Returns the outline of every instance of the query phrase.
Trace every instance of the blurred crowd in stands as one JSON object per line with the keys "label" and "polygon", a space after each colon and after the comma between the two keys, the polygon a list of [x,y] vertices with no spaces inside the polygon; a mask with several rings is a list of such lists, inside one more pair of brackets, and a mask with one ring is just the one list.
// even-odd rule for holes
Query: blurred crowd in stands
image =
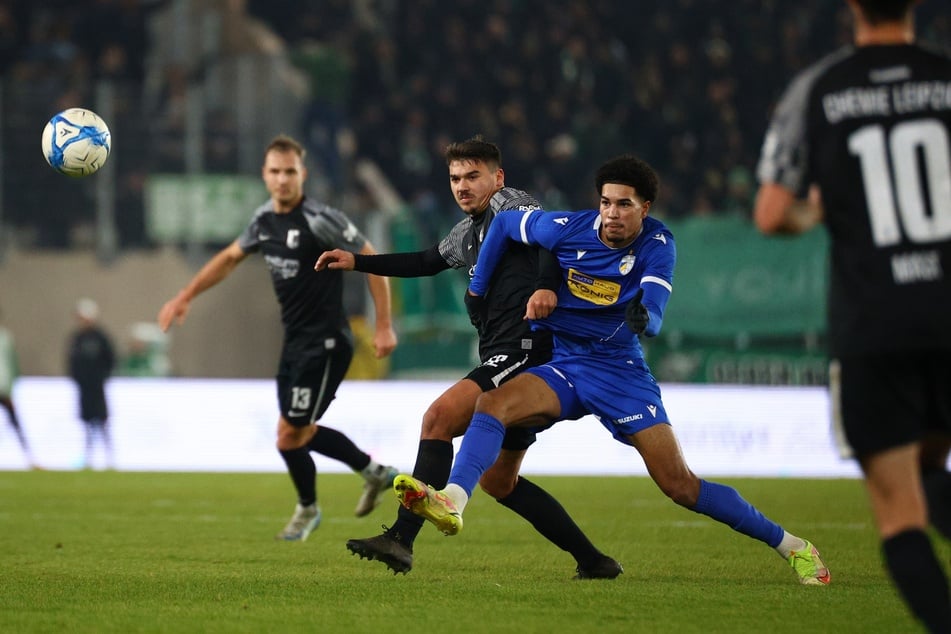
{"label": "blurred crowd in stands", "polygon": [[[731,0],[590,0],[562,2],[539,0],[320,0],[244,0],[244,10],[273,29],[283,41],[290,60],[309,81],[311,97],[298,125],[287,130],[304,140],[334,202],[356,187],[352,168],[358,159],[372,159],[435,235],[457,218],[449,197],[442,154],[446,143],[480,133],[501,145],[508,184],[534,192],[548,208],[583,208],[595,204],[591,170],[602,161],[619,152],[635,152],[653,164],[663,178],[656,212],[674,219],[696,214],[748,214],[755,187],[753,172],[771,105],[792,74],[849,39],[849,17],[844,1]],[[148,109],[144,101],[150,13],[170,3],[162,0],[0,0],[0,69],[4,78],[3,139],[24,135],[24,147],[39,148],[39,127],[22,119],[23,104],[31,98],[45,117],[51,104],[70,105],[88,100],[92,79],[116,79],[123,97],[112,122],[114,138],[153,149],[176,139],[162,133],[161,119],[144,126],[130,123]],[[182,169],[182,164],[162,164],[142,153],[125,153],[117,178],[121,244],[141,247],[148,242],[141,225],[143,181],[151,169]],[[3,220],[24,225],[39,212],[45,219],[32,240],[39,246],[66,246],[77,241],[70,233],[69,190],[61,197],[41,202],[29,192],[5,193]],[[234,168],[231,136],[238,133],[227,109],[208,117],[209,170],[226,171]],[[919,9],[919,37],[941,47],[951,42],[951,21],[945,0],[926,0]],[[4,191],[16,190],[35,161],[17,170],[14,157],[4,157]],[[174,68],[163,74],[156,95],[175,95],[184,79]],[[37,186],[47,195],[61,177],[50,173]]]}
{"label": "blurred crowd in stands", "polygon": [[[63,108],[94,104],[97,83],[105,79],[114,89],[116,110],[107,120],[114,138],[133,148],[144,136],[138,123],[142,106],[141,98],[149,43],[147,25],[148,12],[162,2],[139,0],[0,0],[0,75],[3,79],[0,137],[2,144],[2,222],[17,229],[20,240],[30,246],[62,248],[93,242],[89,234],[94,223],[95,207],[82,199],[89,196],[89,187],[81,187],[46,168],[39,147],[39,136],[47,119]],[[147,166],[132,152],[117,174],[115,196],[121,241],[128,246],[142,246],[145,242],[142,220],[142,184]]]}
{"label": "blurred crowd in stands", "polygon": [[[755,186],[753,173],[771,105],[792,74],[850,37],[850,18],[844,2],[825,0],[731,0],[588,0],[576,2],[481,0],[378,2],[374,19],[357,20],[359,3],[337,0],[302,9],[292,0],[249,0],[249,10],[272,25],[296,50],[306,50],[308,42],[322,42],[336,51],[338,65],[328,97],[314,114],[331,113],[316,134],[345,127],[355,134],[357,152],[378,160],[402,194],[419,209],[454,214],[446,199],[445,167],[439,159],[445,143],[480,132],[501,145],[509,184],[535,192],[549,208],[593,206],[595,198],[591,175],[594,166],[618,152],[633,151],[653,163],[662,177],[662,193],[656,209],[676,218],[692,214],[749,213]],[[919,10],[927,27],[921,35],[934,42],[951,43],[951,24],[946,3],[931,1]]]}

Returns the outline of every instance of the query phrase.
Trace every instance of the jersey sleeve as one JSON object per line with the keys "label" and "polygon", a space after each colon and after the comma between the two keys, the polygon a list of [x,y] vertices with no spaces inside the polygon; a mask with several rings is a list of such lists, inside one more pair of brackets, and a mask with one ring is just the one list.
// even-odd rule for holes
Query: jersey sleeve
{"label": "jersey sleeve", "polygon": [[468,224],[472,221],[466,218],[456,224],[444,238],[440,242],[438,246],[438,252],[451,268],[458,269],[467,266],[464,254],[464,240],[467,232]]}
{"label": "jersey sleeve", "polygon": [[816,77],[816,72],[812,68],[794,79],[782,96],[776,107],[765,136],[757,169],[757,177],[760,183],[773,183],[781,185],[798,194],[807,190],[809,176],[807,172],[808,163],[807,126],[809,100]]}
{"label": "jersey sleeve", "polygon": [[264,212],[264,206],[256,210],[251,220],[242,232],[237,239],[239,247],[246,253],[255,253],[260,249],[261,239],[260,241],[259,220]]}
{"label": "jersey sleeve", "polygon": [[437,244],[426,250],[415,252],[367,255],[355,254],[354,270],[380,275],[399,277],[420,277],[434,275],[450,267],[439,253]]}
{"label": "jersey sleeve", "polygon": [[[509,187],[505,187],[494,194],[490,200],[489,208],[494,213],[507,210],[528,211],[543,210],[541,203],[533,196],[525,191]],[[551,252],[543,248],[538,248],[538,273],[535,289],[557,290],[561,283],[561,269],[557,259]]]}
{"label": "jersey sleeve", "polygon": [[642,273],[639,285],[645,290],[641,302],[647,310],[650,316],[647,328],[644,334],[650,337],[656,336],[660,332],[667,303],[672,292],[673,275],[676,258],[676,247],[672,235],[668,232],[663,232],[651,239],[649,250],[645,254],[647,261],[647,265]]}
{"label": "jersey sleeve", "polygon": [[367,242],[365,237],[348,218],[342,211],[324,205],[315,213],[305,211],[305,216],[312,232],[328,249],[339,248],[356,253],[360,251]]}
{"label": "jersey sleeve", "polygon": [[507,210],[524,211],[529,211],[542,209],[541,203],[533,196],[525,191],[509,187],[505,187],[494,194],[491,198],[489,204],[489,210],[492,214]]}
{"label": "jersey sleeve", "polygon": [[494,219],[483,241],[472,279],[469,288],[472,293],[480,296],[486,293],[489,282],[496,267],[506,251],[511,241],[518,241],[527,244],[536,244],[528,240],[524,227],[531,216],[545,214],[539,211],[520,212],[516,211],[507,211],[498,214]]}

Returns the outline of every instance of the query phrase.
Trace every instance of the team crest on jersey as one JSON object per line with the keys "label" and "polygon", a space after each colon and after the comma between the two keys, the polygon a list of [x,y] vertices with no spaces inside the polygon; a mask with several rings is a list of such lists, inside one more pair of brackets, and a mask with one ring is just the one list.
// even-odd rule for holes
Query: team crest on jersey
{"label": "team crest on jersey", "polygon": [[620,261],[619,270],[622,275],[627,275],[633,268],[636,257],[632,254],[628,254],[623,256]]}
{"label": "team crest on jersey", "polygon": [[299,246],[300,242],[300,229],[291,229],[287,231],[286,240],[286,245],[288,248],[295,249]]}

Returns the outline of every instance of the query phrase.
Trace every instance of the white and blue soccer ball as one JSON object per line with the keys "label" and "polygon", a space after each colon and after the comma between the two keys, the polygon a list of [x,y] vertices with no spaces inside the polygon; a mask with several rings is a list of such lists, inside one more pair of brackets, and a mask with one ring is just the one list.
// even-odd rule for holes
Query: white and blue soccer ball
{"label": "white and blue soccer ball", "polygon": [[92,111],[84,108],[70,108],[57,114],[46,124],[42,136],[42,150],[45,158],[53,169],[68,176],[76,178],[88,176],[99,170],[105,163],[111,151],[111,133],[102,118]]}

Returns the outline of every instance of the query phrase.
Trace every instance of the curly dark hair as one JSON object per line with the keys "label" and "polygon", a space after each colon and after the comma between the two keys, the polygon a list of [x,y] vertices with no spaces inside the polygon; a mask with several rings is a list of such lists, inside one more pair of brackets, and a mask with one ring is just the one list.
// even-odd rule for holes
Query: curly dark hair
{"label": "curly dark hair", "polygon": [[659,187],[659,177],[652,167],[644,161],[630,154],[626,154],[614,158],[601,165],[597,172],[595,181],[597,194],[601,195],[603,184],[608,183],[615,183],[628,185],[634,188],[637,195],[647,201],[653,202],[656,198]]}

